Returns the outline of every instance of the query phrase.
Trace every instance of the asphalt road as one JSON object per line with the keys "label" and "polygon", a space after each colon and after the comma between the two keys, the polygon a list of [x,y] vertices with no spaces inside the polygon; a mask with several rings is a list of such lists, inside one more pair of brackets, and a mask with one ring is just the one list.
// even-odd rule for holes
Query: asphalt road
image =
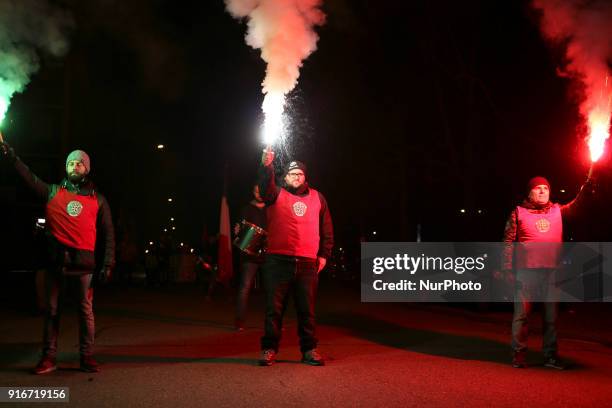
{"label": "asphalt road", "polygon": [[[574,364],[570,370],[560,372],[543,367],[539,347],[542,338],[537,335],[539,315],[535,314],[529,359],[533,366],[525,370],[513,369],[509,364],[510,314],[506,311],[481,311],[476,308],[407,304],[362,304],[358,292],[335,284],[324,283],[320,291],[318,309],[320,349],[329,361],[325,367],[313,367],[301,364],[293,308],[289,309],[278,363],[271,367],[256,366],[263,317],[261,293],[255,293],[251,301],[247,330],[241,333],[232,331],[234,303],[219,296],[211,302],[204,301],[202,289],[191,286],[175,286],[167,288],[108,287],[97,291],[95,299],[97,325],[96,348],[102,371],[96,374],[78,372],[78,327],[75,314],[68,304],[62,321],[59,360],[60,370],[41,377],[28,373],[39,357],[41,319],[20,305],[4,300],[0,305],[0,386],[69,386],[71,406],[96,407],[126,406],[133,407],[285,406],[334,407],[374,406],[395,407],[426,406],[513,407],[535,406],[576,407],[610,406],[612,402],[612,333],[610,329],[610,305],[575,305],[564,309],[561,318],[560,348],[563,356]],[[66,405],[47,403],[42,406]]]}

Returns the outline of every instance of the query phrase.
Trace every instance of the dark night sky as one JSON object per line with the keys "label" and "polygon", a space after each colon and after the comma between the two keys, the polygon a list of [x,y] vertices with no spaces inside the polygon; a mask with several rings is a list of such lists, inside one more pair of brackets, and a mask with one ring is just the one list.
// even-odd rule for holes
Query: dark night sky
{"label": "dark night sky", "polygon": [[[409,1],[325,0],[327,24],[319,29],[318,50],[305,62],[297,88],[290,96],[294,124],[289,152],[309,164],[309,181],[328,197],[340,244],[357,242],[359,234],[378,230],[377,240],[415,240],[416,224],[422,224],[423,240],[492,241],[500,239],[507,213],[520,200],[529,177],[540,173],[551,178],[555,199],[566,201],[574,195],[587,170],[585,145],[578,135],[577,105],[570,99],[571,83],[555,74],[563,52],[550,48],[540,37],[536,18],[527,1]],[[140,241],[154,239],[171,215],[177,218],[177,238],[196,244],[204,225],[216,234],[224,164],[229,165],[229,199],[233,214],[249,198],[261,147],[258,137],[262,96],[260,86],[265,67],[258,54],[244,43],[245,26],[225,13],[222,0],[192,2],[162,1],[65,0],[58,3],[70,10],[76,23],[70,33],[71,51],[62,59],[45,58],[26,91],[13,97],[6,134],[24,160],[46,181],[60,180],[66,151],[81,147],[92,155],[93,177],[109,200],[120,229],[131,225]],[[14,216],[7,224],[20,236],[29,215],[41,210],[9,171],[2,170],[0,182]],[[575,229],[577,240],[611,240],[609,221],[585,216]],[[593,208],[604,211],[611,194],[605,186],[610,178],[608,159],[602,158],[599,197]],[[156,150],[158,142],[168,146],[164,153]]]}

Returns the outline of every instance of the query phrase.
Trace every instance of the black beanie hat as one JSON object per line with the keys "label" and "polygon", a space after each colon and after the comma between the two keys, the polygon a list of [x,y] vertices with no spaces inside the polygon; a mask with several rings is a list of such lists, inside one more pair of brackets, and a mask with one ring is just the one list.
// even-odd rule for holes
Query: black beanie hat
{"label": "black beanie hat", "polygon": [[298,169],[302,170],[305,175],[307,170],[305,164],[299,161],[290,161],[286,167],[285,166],[285,171],[284,173],[285,175],[289,173],[289,172],[293,170]]}

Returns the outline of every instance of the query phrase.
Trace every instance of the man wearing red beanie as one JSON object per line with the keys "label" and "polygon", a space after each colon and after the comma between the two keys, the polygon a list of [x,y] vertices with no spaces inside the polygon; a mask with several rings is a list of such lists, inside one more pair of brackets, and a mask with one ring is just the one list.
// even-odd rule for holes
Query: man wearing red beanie
{"label": "man wearing red beanie", "polygon": [[550,201],[550,184],[545,177],[533,177],[527,185],[528,197],[514,209],[506,223],[504,234],[504,242],[536,243],[519,246],[514,254],[514,247],[509,245],[505,250],[503,270],[514,271],[515,287],[515,296],[512,326],[512,344],[513,356],[512,365],[516,368],[527,368],[526,361],[529,317],[533,304],[534,296],[549,300],[543,303],[543,350],[546,367],[563,370],[566,366],[558,356],[556,324],[557,318],[557,304],[555,300],[554,278],[559,259],[560,244],[563,240],[563,218],[576,210],[579,201],[582,196],[583,187],[576,198],[566,205],[560,205]]}

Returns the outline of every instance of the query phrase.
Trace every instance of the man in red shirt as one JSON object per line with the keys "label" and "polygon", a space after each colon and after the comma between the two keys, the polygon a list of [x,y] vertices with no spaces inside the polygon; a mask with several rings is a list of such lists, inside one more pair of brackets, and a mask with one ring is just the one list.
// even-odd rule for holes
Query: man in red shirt
{"label": "man in red shirt", "polygon": [[14,163],[16,171],[37,196],[46,201],[47,237],[47,267],[45,279],[46,297],[42,357],[34,370],[34,374],[46,374],[57,369],[56,359],[60,317],[62,290],[64,286],[75,291],[78,300],[80,368],[86,372],[99,372],[99,367],[93,356],[95,326],[92,302],[93,302],[92,275],[96,268],[95,249],[100,231],[104,241],[104,255],[103,264],[99,273],[99,279],[105,281],[109,279],[115,260],[114,256],[115,242],[110,209],[106,200],[97,190],[88,176],[91,168],[90,158],[84,151],[76,150],[70,153],[66,160],[66,176],[60,184],[47,184],[35,175],[30,170],[15,154],[13,150],[8,144],[0,142],[0,154]]}
{"label": "man in red shirt", "polygon": [[261,340],[261,353],[259,364],[265,366],[274,364],[281,336],[283,314],[290,295],[294,297],[303,363],[320,366],[325,364],[324,360],[317,350],[316,327],[314,306],[318,282],[318,274],[324,267],[333,247],[333,228],[330,213],[324,196],[306,183],[306,166],[298,161],[291,161],[286,167],[284,173],[284,182],[282,187],[276,186],[273,162],[274,154],[270,149],[264,151],[259,173],[260,179],[259,185],[267,210],[268,231],[267,253],[262,273],[266,299],[265,333]]}
{"label": "man in red shirt", "polygon": [[515,247],[510,245],[506,247],[503,269],[508,272],[514,271],[515,288],[515,297],[512,330],[513,368],[527,368],[526,360],[528,332],[528,321],[535,298],[543,299],[543,351],[545,358],[545,366],[561,370],[567,367],[558,356],[556,323],[557,319],[557,296],[555,284],[555,273],[559,263],[559,256],[563,239],[563,218],[575,212],[584,186],[574,200],[567,204],[561,205],[550,201],[550,184],[545,177],[533,177],[528,184],[528,197],[514,209],[506,223],[504,234],[504,242],[510,243],[517,242],[522,243]]}

